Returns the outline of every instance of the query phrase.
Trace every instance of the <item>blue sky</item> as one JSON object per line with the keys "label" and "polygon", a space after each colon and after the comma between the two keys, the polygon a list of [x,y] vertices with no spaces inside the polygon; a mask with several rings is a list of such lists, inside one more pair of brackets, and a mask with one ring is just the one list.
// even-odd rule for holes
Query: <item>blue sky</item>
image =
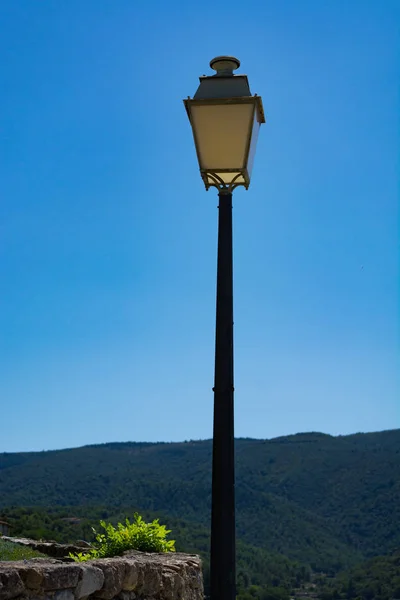
{"label": "blue sky", "polygon": [[0,6],[0,389],[2,424],[0,451],[42,450],[110,441],[176,441],[211,437],[217,216],[217,193],[203,190],[182,98],[193,95],[210,59],[222,53],[239,56],[253,92],[262,95],[268,121],[261,131],[250,191],[236,190],[234,201],[236,436],[267,438],[306,430],[338,434],[400,427],[398,271],[399,91],[400,46],[397,25],[400,15],[399,0],[274,0],[188,3],[180,1],[144,3],[131,0],[4,0]]}

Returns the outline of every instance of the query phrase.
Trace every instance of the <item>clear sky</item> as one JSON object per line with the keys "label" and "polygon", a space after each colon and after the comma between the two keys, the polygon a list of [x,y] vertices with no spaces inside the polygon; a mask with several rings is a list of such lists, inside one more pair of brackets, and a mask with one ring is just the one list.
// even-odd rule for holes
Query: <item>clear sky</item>
{"label": "clear sky", "polygon": [[212,437],[212,423],[217,215],[217,194],[205,191],[199,176],[192,137],[182,100],[195,92],[200,74],[211,73],[208,60],[222,53],[239,57],[253,92],[262,96],[268,121],[261,131],[250,190],[234,192],[236,435],[263,438],[311,430],[339,434],[400,427],[399,350],[399,225],[398,212],[399,154],[399,0],[261,0],[141,2],[137,0],[3,0],[0,4],[0,349],[1,451],[42,450],[111,441],[174,441]]}

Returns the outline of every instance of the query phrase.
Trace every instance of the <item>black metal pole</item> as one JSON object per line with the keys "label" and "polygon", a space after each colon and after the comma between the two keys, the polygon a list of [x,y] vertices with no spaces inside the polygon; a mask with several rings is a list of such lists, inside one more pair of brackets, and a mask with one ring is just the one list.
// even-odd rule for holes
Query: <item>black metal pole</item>
{"label": "black metal pole", "polygon": [[211,537],[210,578],[210,590],[211,600],[235,600],[236,592],[236,581],[235,564],[236,560],[235,535],[235,477],[234,454],[234,390],[233,353],[233,264],[232,231],[232,193],[220,191],[219,197],[218,250],[217,279],[216,324],[214,399],[214,420],[213,443]]}

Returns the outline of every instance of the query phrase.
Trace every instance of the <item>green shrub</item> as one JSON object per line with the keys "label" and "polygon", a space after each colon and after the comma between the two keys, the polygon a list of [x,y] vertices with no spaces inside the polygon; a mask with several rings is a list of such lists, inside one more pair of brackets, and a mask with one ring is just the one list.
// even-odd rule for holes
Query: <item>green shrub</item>
{"label": "green shrub", "polygon": [[160,525],[158,518],[150,523],[146,523],[140,515],[135,512],[133,524],[127,518],[125,525],[118,523],[117,528],[110,524],[100,520],[100,524],[106,533],[100,533],[93,529],[97,543],[86,553],[70,554],[69,557],[78,562],[121,555],[126,551],[131,550],[136,550],[144,552],[171,552],[175,551],[175,541],[166,539],[170,532],[164,525]]}

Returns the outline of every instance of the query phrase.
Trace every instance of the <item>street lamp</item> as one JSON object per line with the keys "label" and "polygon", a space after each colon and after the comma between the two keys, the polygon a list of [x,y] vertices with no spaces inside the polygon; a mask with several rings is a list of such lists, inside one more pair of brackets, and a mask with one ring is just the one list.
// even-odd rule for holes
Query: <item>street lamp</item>
{"label": "street lamp", "polygon": [[233,71],[240,67],[240,60],[230,56],[219,56],[210,61],[210,67],[216,71],[214,75],[200,77],[200,84],[193,99],[189,97],[184,103],[192,128],[201,176],[207,190],[212,186],[218,189],[219,203],[217,282],[214,402],[213,454],[210,577],[211,600],[235,600],[236,592],[235,555],[235,515],[234,418],[233,318],[232,214],[232,191],[241,184],[248,190],[259,128],[265,121],[261,97],[251,95],[247,75],[234,75]]}

